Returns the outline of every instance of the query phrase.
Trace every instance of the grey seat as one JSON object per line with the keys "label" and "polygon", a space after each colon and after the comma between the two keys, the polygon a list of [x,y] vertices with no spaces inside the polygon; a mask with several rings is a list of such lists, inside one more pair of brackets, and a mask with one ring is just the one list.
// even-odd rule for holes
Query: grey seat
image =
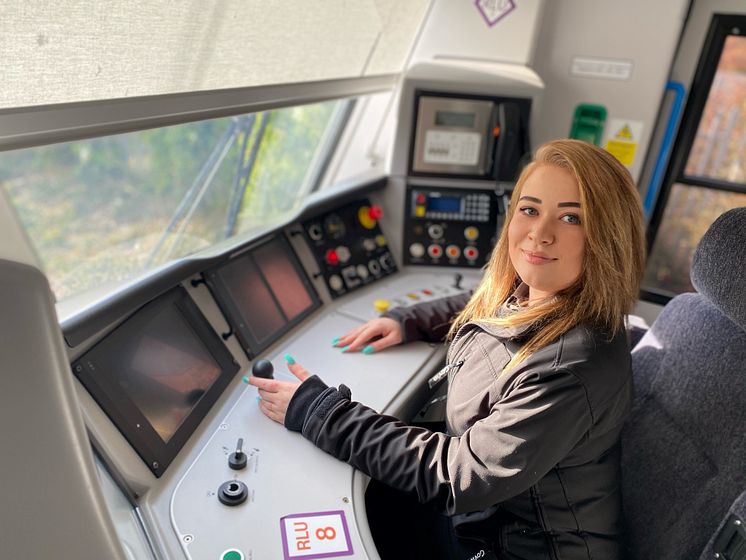
{"label": "grey seat", "polygon": [[725,212],[711,226],[700,241],[693,258],[691,278],[697,292],[679,295],[671,300],[632,352],[636,395],[631,414],[622,435],[622,490],[630,560],[682,560],[699,558],[734,501],[746,489],[746,206]]}

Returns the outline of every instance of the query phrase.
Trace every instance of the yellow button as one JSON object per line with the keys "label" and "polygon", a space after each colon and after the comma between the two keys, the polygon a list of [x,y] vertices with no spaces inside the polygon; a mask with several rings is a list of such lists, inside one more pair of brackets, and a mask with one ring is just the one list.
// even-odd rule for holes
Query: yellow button
{"label": "yellow button", "polygon": [[470,226],[466,228],[465,227],[464,234],[466,239],[472,241],[477,239],[479,235],[479,231],[476,227]]}
{"label": "yellow button", "polygon": [[378,299],[373,302],[375,312],[382,313],[388,310],[390,306],[389,300],[383,299]]}
{"label": "yellow button", "polygon": [[376,226],[376,221],[370,217],[370,207],[366,206],[361,206],[358,211],[358,219],[360,223],[364,228],[368,229],[372,229]]}
{"label": "yellow button", "polygon": [[415,210],[415,213],[417,217],[424,217],[425,213],[425,207],[423,206],[417,206]]}
{"label": "yellow button", "polygon": [[380,234],[375,237],[376,244],[380,247],[383,247],[387,245],[387,242],[385,236],[381,234]]}

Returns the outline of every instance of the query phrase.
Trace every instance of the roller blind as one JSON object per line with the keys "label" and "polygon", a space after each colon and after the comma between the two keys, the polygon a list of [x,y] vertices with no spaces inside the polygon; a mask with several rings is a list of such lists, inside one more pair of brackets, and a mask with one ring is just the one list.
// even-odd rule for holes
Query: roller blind
{"label": "roller blind", "polygon": [[33,2],[0,2],[0,51],[2,55],[2,79],[0,83],[0,109],[86,101],[93,101],[371,76],[400,72],[431,0],[131,0],[127,2],[94,0],[40,0]]}

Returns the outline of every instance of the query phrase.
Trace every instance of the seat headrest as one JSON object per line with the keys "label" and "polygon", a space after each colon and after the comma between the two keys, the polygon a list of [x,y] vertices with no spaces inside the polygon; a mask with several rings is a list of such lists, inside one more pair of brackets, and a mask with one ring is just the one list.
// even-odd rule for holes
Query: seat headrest
{"label": "seat headrest", "polygon": [[693,285],[698,292],[710,300],[724,314],[737,324],[741,329],[746,330],[746,206],[729,210],[716,219],[703,236],[694,253],[690,276]]}

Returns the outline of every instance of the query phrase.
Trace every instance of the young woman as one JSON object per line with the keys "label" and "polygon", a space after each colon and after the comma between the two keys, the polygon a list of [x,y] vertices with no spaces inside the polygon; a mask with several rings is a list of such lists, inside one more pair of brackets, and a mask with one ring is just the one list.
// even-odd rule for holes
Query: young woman
{"label": "young woman", "polygon": [[[630,356],[623,321],[637,299],[644,261],[644,237],[640,202],[630,174],[612,155],[590,144],[560,139],[543,145],[517,181],[503,231],[475,294],[447,298],[391,312],[343,336],[336,345],[370,353],[403,341],[451,339],[448,355],[447,434],[408,425],[351,401],[347,387],[330,388],[295,362],[288,367],[302,383],[250,378],[262,397],[261,408],[268,417],[305,436],[323,450],[365,472],[369,476],[436,508],[448,516],[453,541],[443,558],[467,558],[473,553],[509,559],[617,559],[622,557],[618,445],[620,431],[632,398]],[[473,539],[477,548],[458,548]]]}

